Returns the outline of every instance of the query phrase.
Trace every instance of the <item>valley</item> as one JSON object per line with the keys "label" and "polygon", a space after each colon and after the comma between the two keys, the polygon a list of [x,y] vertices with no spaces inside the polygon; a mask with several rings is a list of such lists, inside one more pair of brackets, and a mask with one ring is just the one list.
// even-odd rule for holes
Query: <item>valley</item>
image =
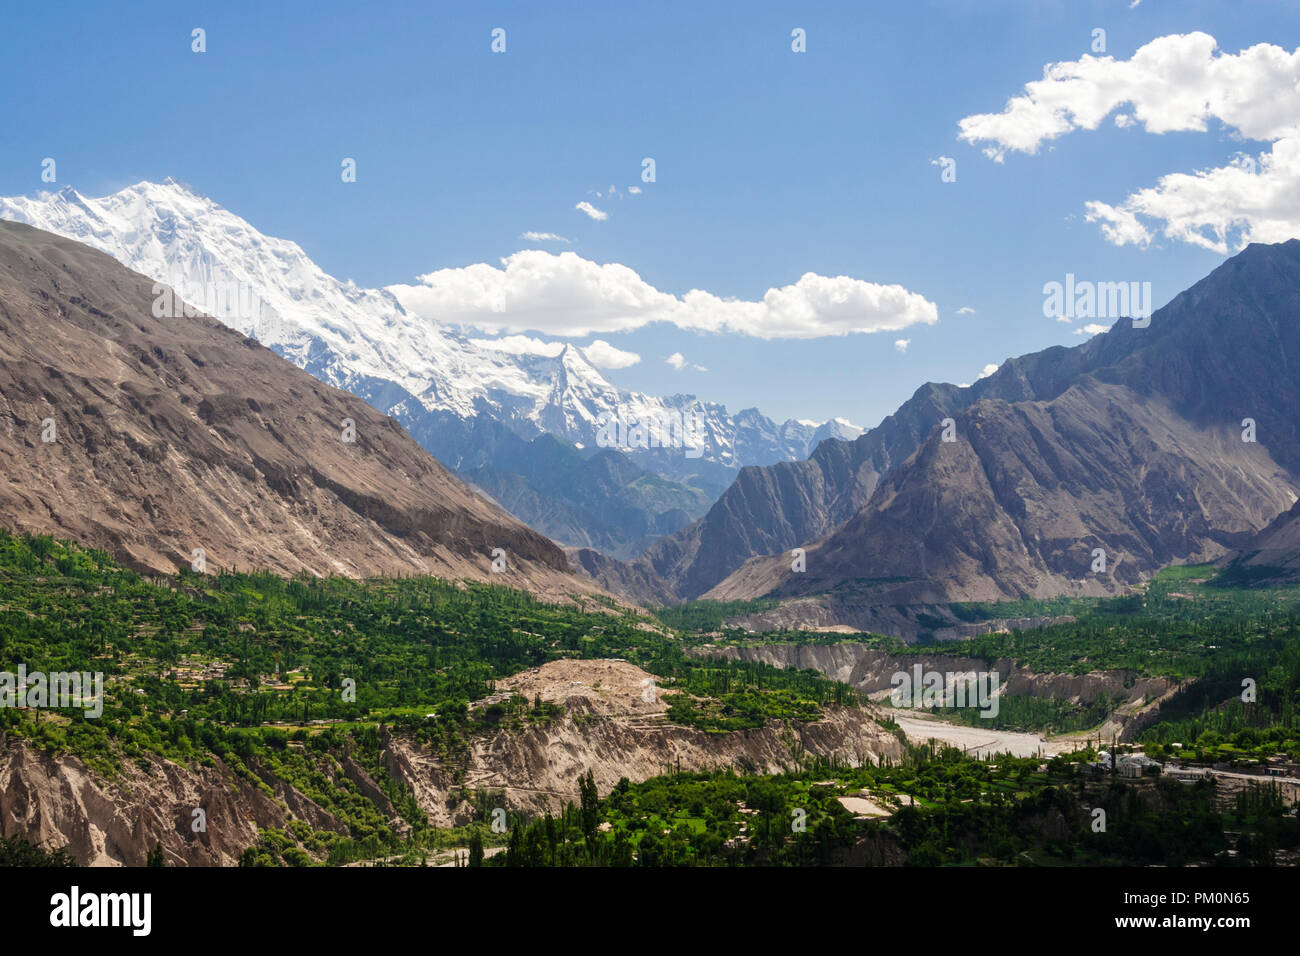
{"label": "valley", "polygon": [[1131,948],[1198,938],[1219,948],[1289,935],[1300,838],[1300,3],[1003,2],[579,5],[229,1],[217,4],[10,4],[3,19],[4,150],[0,150],[0,875],[22,944],[193,947],[289,939],[298,947],[373,947],[391,927],[444,930],[516,949],[553,932],[627,944],[666,901],[711,902],[729,946],[807,912],[837,918],[847,943],[904,946],[930,935],[969,941],[935,913],[1001,916],[1024,939],[1079,938]]}
{"label": "valley", "polygon": [[[105,721],[88,720],[79,710],[0,709],[0,826],[6,839],[62,850],[84,865],[320,865],[373,861],[416,866],[457,852],[467,865],[573,865],[749,862],[957,860],[924,835],[961,806],[976,854],[1080,854],[1077,863],[1142,852],[1135,844],[1088,841],[1085,808],[1058,794],[1091,792],[1105,780],[1084,766],[1105,746],[1212,771],[1219,782],[1152,790],[1154,779],[1114,782],[1138,795],[1112,807],[1117,827],[1158,827],[1222,804],[1268,842],[1242,845],[1214,836],[1180,846],[1192,858],[1232,851],[1288,860],[1295,854],[1292,773],[1270,778],[1262,771],[1278,753],[1300,758],[1293,699],[1300,682],[1300,595],[1288,588],[1242,591],[1217,587],[1207,567],[1161,574],[1137,606],[1080,606],[1049,642],[1037,631],[990,634],[964,642],[909,647],[884,636],[786,635],[677,631],[645,613],[601,605],[545,604],[521,592],[417,578],[357,580],[232,573],[141,577],[99,552],[37,536],[2,536],[0,545],[0,651],[50,671],[73,665],[106,671]],[[966,713],[897,710],[888,700],[889,674],[915,666],[958,669],[1006,667],[999,722]],[[1077,731],[1061,731],[1062,710],[1013,707],[1015,700],[1104,702],[1103,716]],[[1240,673],[1263,674],[1254,704],[1231,704]],[[1008,795],[1030,823],[1015,824],[996,801],[971,816],[990,794]],[[1111,719],[1129,704],[1157,703],[1141,726]],[[887,812],[856,818],[860,792]],[[1254,792],[1282,794],[1255,805]]]}

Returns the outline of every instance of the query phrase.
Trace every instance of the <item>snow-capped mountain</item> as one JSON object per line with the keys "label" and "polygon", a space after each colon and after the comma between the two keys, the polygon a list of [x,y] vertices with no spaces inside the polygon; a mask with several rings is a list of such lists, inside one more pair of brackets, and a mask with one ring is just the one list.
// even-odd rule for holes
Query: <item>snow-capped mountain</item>
{"label": "snow-capped mountain", "polygon": [[[99,199],[86,198],[70,187],[29,198],[0,199],[0,216],[77,240],[109,253],[128,267],[176,290],[177,299],[194,305],[259,341],[320,379],[350,391],[401,421],[421,444],[452,467],[459,467],[454,424],[488,415],[526,440],[548,432],[589,450],[612,443],[601,427],[611,422],[687,422],[703,440],[689,456],[681,449],[644,449],[621,433],[615,446],[633,455],[640,466],[670,477],[707,475],[709,482],[725,484],[741,466],[805,458],[824,437],[851,439],[862,431],[844,421],[775,423],[751,408],[732,417],[724,406],[687,395],[657,397],[620,389],[610,383],[576,346],[567,345],[554,355],[513,354],[408,313],[389,291],[362,288],[326,274],[292,241],[265,236],[240,217],[184,185],[169,179],[161,184],[143,182]],[[174,307],[160,289],[155,309]]]}

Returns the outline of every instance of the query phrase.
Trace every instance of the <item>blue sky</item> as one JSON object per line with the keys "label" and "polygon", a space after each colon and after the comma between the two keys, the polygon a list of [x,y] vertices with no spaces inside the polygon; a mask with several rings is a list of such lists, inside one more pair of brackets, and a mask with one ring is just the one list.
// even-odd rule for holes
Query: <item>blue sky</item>
{"label": "blue sky", "polygon": [[[697,321],[599,322],[571,341],[601,339],[642,359],[606,374],[619,385],[656,393],[687,392],[771,415],[874,424],[927,380],[972,382],[987,364],[1055,344],[1079,344],[1079,327],[1043,316],[1043,284],[1072,274],[1097,281],[1149,281],[1157,307],[1212,269],[1247,236],[1284,239],[1298,217],[1263,179],[1237,183],[1233,172],[1124,207],[1126,198],[1170,175],[1229,168],[1235,155],[1259,156],[1289,136],[1276,119],[1230,103],[1194,130],[1140,73],[1117,96],[1149,97],[1133,122],[1117,126],[1122,104],[1097,125],[1040,139],[1031,153],[1009,146],[1035,119],[982,123],[1005,140],[959,138],[963,118],[999,113],[1052,63],[1107,56],[1122,64],[1156,39],[1206,32],[1225,56],[1268,43],[1289,57],[1300,45],[1300,4],[1275,2],[916,2],[892,4],[657,3],[588,4],[221,4],[21,5],[9,10],[0,44],[0,195],[41,191],[41,159],[56,158],[59,183],[96,197],[142,180],[180,179],[242,216],[264,233],[296,240],[327,272],[368,286],[417,285],[422,274],[500,262],[523,248],[573,253],[594,268],[620,263],[659,294],[681,297],[691,289],[752,302],[809,274],[903,288],[934,308],[937,319],[894,330],[786,337],[783,325],[737,315],[732,331],[702,331]],[[1190,201],[1237,223],[1219,249],[1164,232]],[[1271,67],[1252,60],[1228,86],[1284,89],[1290,66],[1274,56]],[[956,182],[942,182],[938,157],[955,158]],[[530,334],[563,331],[562,316],[549,316]],[[1090,201],[1105,203],[1112,217],[1086,222]],[[357,160],[357,182],[341,182],[342,158]],[[206,30],[207,52],[190,51],[194,27]],[[528,231],[560,234],[570,242],[523,240]],[[791,51],[793,28],[806,30],[806,53]],[[1137,242],[1128,219],[1140,209],[1146,237]],[[506,29],[506,53],[489,49],[496,27]],[[1092,53],[1094,28],[1106,30],[1106,52]],[[644,157],[655,159],[655,182],[640,180]],[[607,213],[599,222],[574,207],[582,201]],[[1183,71],[1178,82],[1225,84]],[[1257,98],[1286,112],[1286,96]],[[1093,65],[1103,87],[1116,71]]]}

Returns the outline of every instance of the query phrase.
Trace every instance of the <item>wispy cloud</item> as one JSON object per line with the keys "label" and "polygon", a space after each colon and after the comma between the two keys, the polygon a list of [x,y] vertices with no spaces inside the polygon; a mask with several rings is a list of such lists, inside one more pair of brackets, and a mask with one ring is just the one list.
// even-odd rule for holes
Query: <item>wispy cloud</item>
{"label": "wispy cloud", "polygon": [[[553,358],[559,356],[566,346],[564,342],[549,342],[535,337],[517,334],[496,338],[470,338],[470,343],[480,348],[517,355],[534,355]],[[613,369],[625,368],[640,362],[642,357],[634,352],[620,349],[598,338],[580,349],[590,363],[598,368]]]}
{"label": "wispy cloud", "polygon": [[585,200],[579,202],[575,205],[575,209],[582,212],[590,218],[597,221],[603,221],[608,219],[608,214]]}
{"label": "wispy cloud", "polygon": [[485,349],[519,355],[537,355],[549,357],[556,357],[563,351],[564,342],[547,342],[537,338],[523,335],[510,335],[495,339],[477,338],[469,339],[472,345]]}
{"label": "wispy cloud", "polygon": [[527,231],[521,234],[520,238],[530,241],[554,241],[566,243],[571,241],[567,238],[551,232]]}

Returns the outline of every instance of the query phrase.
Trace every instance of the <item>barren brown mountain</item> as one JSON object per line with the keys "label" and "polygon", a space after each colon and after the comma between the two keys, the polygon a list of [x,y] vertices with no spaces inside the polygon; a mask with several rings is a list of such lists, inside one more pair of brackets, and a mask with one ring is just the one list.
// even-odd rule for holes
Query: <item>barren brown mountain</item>
{"label": "barren brown mountain", "polygon": [[[323,575],[421,574],[489,580],[554,596],[597,590],[588,579],[574,577],[560,548],[476,495],[412,441],[399,425],[352,395],[323,384],[257,343],[206,317],[154,317],[154,283],[86,246],[14,222],[0,222],[0,521],[13,528],[68,537],[108,551],[135,568],[169,572],[190,564],[201,548],[209,571],[218,567]],[[504,573],[492,572],[493,549],[503,549]],[[345,419],[355,423],[355,441],[345,441]]]}
{"label": "barren brown mountain", "polygon": [[[1300,240],[1274,245],[1252,245],[1136,327],[1127,317],[1080,347],[1049,349],[1007,361],[995,374],[969,388],[928,384],[878,427],[851,443],[824,442],[807,462],[745,470],[703,519],[658,542],[627,569],[589,559],[582,564],[608,587],[635,595],[651,570],[680,598],[802,597],[805,623],[878,626],[883,608],[959,600],[1116,591],[1169,562],[1214,559],[1242,545],[1295,501],[1300,485],[1300,378],[1291,362],[1300,352]],[[793,572],[788,548],[807,548],[807,571]],[[1106,572],[1091,570],[1097,548],[1107,551]],[[942,442],[942,420],[953,419],[955,442]],[[798,624],[785,607],[779,624]],[[1246,441],[1248,418],[1256,441]]]}

